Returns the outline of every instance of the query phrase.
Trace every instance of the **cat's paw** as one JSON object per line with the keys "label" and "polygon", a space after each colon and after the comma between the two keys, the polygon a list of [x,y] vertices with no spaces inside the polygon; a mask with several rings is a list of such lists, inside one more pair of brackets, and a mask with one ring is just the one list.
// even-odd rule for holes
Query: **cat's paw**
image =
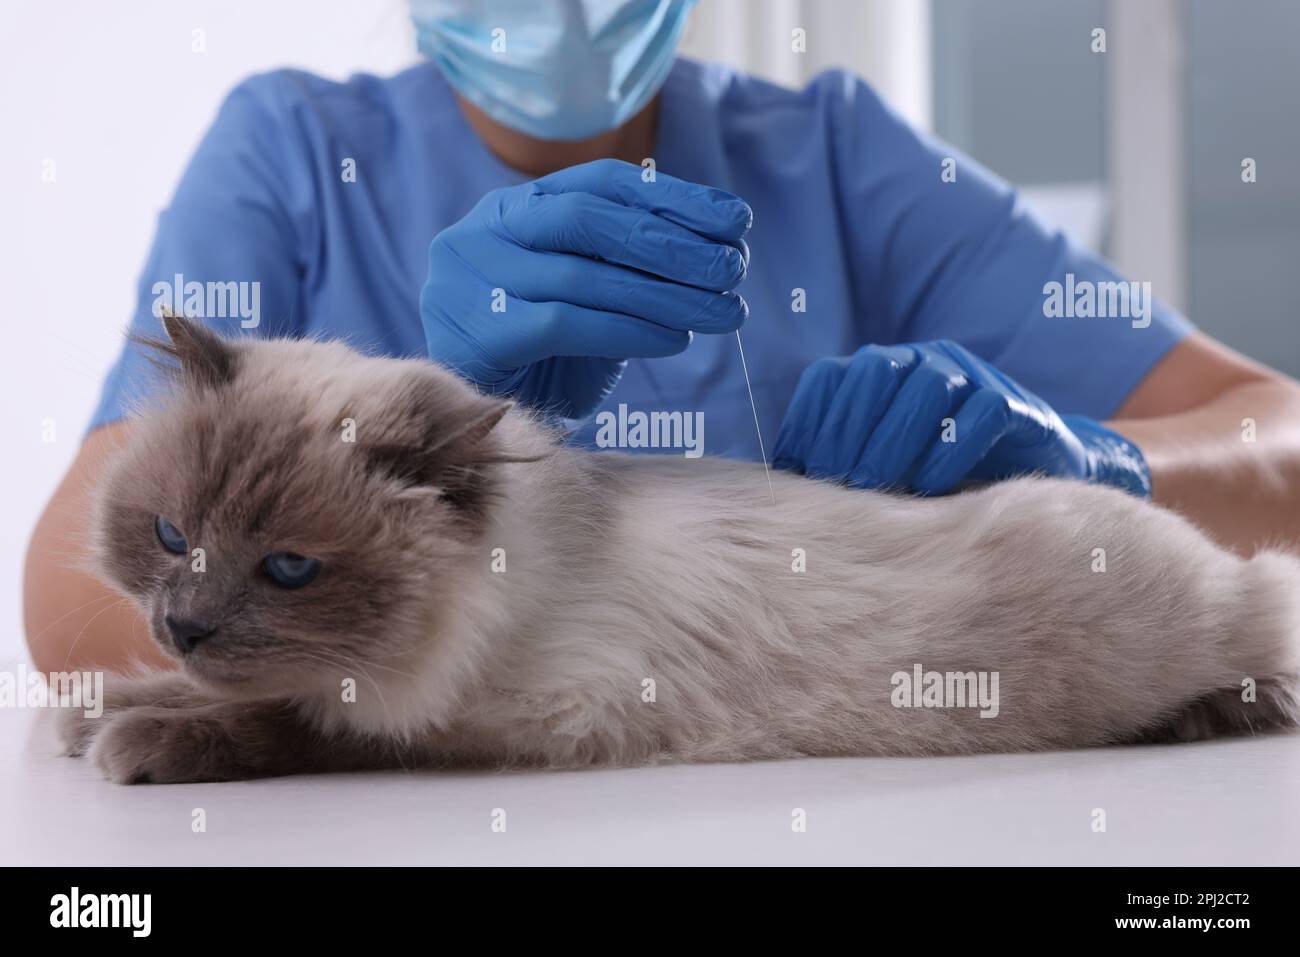
{"label": "cat's paw", "polygon": [[113,716],[91,740],[88,756],[108,779],[118,784],[171,783],[236,780],[249,776],[238,760],[238,753],[222,720],[200,711],[145,706],[130,709]]}
{"label": "cat's paw", "polygon": [[59,708],[56,712],[56,733],[62,755],[70,757],[81,757],[85,755],[96,732],[107,724],[108,714],[102,711],[92,716],[88,715],[85,708]]}
{"label": "cat's paw", "polygon": [[[145,705],[180,709],[208,701],[183,674],[172,671],[146,671],[133,674],[107,673],[97,708],[62,707],[57,711],[56,732],[62,755],[80,757],[85,755],[96,732],[108,724],[110,717],[125,710]],[[93,716],[87,716],[87,710],[94,710]]]}

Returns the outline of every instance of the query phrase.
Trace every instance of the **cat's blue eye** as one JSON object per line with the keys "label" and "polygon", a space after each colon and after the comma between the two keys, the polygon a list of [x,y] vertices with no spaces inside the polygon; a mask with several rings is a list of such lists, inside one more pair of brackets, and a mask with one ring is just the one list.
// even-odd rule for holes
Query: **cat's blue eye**
{"label": "cat's blue eye", "polygon": [[267,555],[264,560],[265,570],[275,582],[283,587],[292,589],[304,587],[316,577],[322,565],[317,559],[305,557],[292,553],[280,552]]}
{"label": "cat's blue eye", "polygon": [[157,537],[167,550],[176,554],[188,554],[188,544],[183,534],[172,523],[159,514],[155,520],[155,526]]}

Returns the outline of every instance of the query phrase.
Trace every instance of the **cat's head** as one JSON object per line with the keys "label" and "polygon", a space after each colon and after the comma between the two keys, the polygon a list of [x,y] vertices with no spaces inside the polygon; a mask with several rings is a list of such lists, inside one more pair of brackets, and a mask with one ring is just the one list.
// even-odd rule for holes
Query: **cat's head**
{"label": "cat's head", "polygon": [[338,675],[407,667],[436,636],[439,612],[454,599],[469,569],[482,567],[482,534],[494,506],[504,454],[498,427],[510,403],[480,395],[453,375],[425,361],[367,358],[338,343],[289,340],[224,339],[193,320],[168,316],[162,321],[171,342],[149,342],[174,377],[172,393],[137,420],[100,486],[95,522],[95,555],[100,574],[135,600],[148,620],[154,641],[199,682],[232,695],[296,694],[338,683]]}

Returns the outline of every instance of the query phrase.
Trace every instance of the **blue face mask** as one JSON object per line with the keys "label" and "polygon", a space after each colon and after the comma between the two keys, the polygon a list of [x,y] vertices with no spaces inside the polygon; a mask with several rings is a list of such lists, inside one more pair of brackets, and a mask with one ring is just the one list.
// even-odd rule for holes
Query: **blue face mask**
{"label": "blue face mask", "polygon": [[672,65],[674,52],[694,0],[410,0],[420,51],[434,61],[460,94],[502,124],[543,140],[573,140],[587,138],[621,125],[644,107],[661,87]]}

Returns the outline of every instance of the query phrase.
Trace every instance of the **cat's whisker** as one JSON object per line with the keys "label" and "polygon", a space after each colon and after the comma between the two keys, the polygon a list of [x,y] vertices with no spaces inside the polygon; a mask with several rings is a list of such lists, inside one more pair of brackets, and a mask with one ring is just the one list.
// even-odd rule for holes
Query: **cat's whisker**
{"label": "cat's whisker", "polygon": [[78,632],[69,648],[62,667],[66,669],[71,659],[72,654],[80,638],[94,621],[107,612],[112,611],[127,603],[128,599],[124,598],[119,598],[116,602],[109,606],[100,610],[87,621]]}
{"label": "cat's whisker", "polygon": [[[379,684],[357,661],[349,659],[340,652],[327,651],[326,649],[316,649],[319,653],[335,655],[341,660],[334,663],[343,667],[359,671],[372,685],[390,723],[393,721],[393,715],[386,698],[380,688]],[[409,770],[402,761],[399,749],[396,753],[399,766],[402,770]],[[306,655],[313,656],[311,652],[299,652]],[[322,659],[326,664],[330,663],[328,659]]]}
{"label": "cat's whisker", "polygon": [[[380,659],[403,656],[406,652],[396,651],[391,654],[375,656],[371,657],[366,660],[366,664],[375,668],[380,668],[391,673],[404,677],[413,678],[419,678],[416,674],[378,663]],[[333,651],[333,653],[342,657],[342,652]],[[348,660],[353,661],[350,657]]]}
{"label": "cat's whisker", "polygon": [[65,613],[52,621],[43,629],[28,639],[29,645],[33,645],[60,622],[73,615],[99,602],[116,598],[119,602],[125,600],[120,595],[109,593],[90,600]]}
{"label": "cat's whisker", "polygon": [[[378,682],[365,669],[360,662],[334,650],[318,649],[317,650],[341,659],[340,663],[345,667],[354,668],[370,681],[389,721],[393,722],[393,716],[386,697],[383,693]],[[403,770],[407,769],[402,764]]]}
{"label": "cat's whisker", "polygon": [[[371,683],[380,702],[390,720],[392,719],[392,714],[378,682],[365,669],[359,662],[347,658],[339,653],[317,648],[314,653],[298,648],[296,654],[313,659],[334,667],[341,667],[358,672]],[[327,654],[337,656],[333,660],[323,656]]]}

